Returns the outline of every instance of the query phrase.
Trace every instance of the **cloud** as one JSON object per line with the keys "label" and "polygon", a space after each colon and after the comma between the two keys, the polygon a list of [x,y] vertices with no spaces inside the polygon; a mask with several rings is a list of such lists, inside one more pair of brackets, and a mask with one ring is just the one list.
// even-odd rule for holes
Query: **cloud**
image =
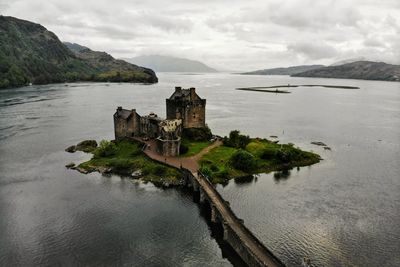
{"label": "cloud", "polygon": [[295,43],[289,44],[287,47],[288,50],[296,54],[301,56],[305,56],[308,59],[312,60],[316,60],[330,58],[334,57],[338,55],[338,51],[333,47],[325,43],[321,42],[297,42]]}
{"label": "cloud", "polygon": [[329,64],[347,57],[372,57],[394,63],[400,63],[399,51],[400,21],[400,1],[396,0],[302,0],[254,0],[250,2],[238,0],[177,0],[161,1],[123,0],[70,0],[66,1],[50,0],[18,0],[8,1],[0,0],[0,9],[4,15],[10,15],[36,22],[41,24],[58,35],[61,40],[76,42],[96,50],[107,51],[115,57],[132,57],[144,54],[161,54],[184,57],[200,60],[216,67],[242,70],[304,64]]}

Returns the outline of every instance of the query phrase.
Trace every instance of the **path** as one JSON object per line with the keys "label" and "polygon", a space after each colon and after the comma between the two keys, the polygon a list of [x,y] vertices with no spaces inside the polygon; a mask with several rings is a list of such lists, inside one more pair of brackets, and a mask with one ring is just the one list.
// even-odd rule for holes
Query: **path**
{"label": "path", "polygon": [[189,170],[195,174],[199,168],[198,162],[201,158],[203,156],[207,153],[214,148],[222,145],[222,141],[219,140],[215,141],[210,145],[202,150],[197,154],[193,156],[189,157],[175,157],[167,156],[160,155],[157,151],[157,147],[156,140],[143,141],[143,140],[136,138],[135,139],[147,145],[143,152],[148,156],[153,159],[157,161],[163,162],[174,167],[178,168],[183,167]]}

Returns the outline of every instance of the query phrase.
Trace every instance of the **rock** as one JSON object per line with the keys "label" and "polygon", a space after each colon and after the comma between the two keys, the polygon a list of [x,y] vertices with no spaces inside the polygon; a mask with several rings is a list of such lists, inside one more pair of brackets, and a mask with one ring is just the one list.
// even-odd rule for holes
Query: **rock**
{"label": "rock", "polygon": [[74,167],[75,167],[75,163],[72,162],[64,166],[67,168],[70,169]]}
{"label": "rock", "polygon": [[139,178],[143,176],[142,171],[143,170],[137,170],[135,171],[131,174],[132,178]]}
{"label": "rock", "polygon": [[82,151],[87,153],[92,151],[97,148],[98,144],[97,143],[95,140],[84,140],[76,145],[76,150]]}
{"label": "rock", "polygon": [[77,167],[76,170],[84,174],[88,174],[89,172],[87,170],[80,167]]}
{"label": "rock", "polygon": [[322,142],[318,142],[314,141],[310,143],[316,145],[321,146],[328,146],[324,143]]}
{"label": "rock", "polygon": [[107,174],[111,172],[112,170],[112,168],[108,167],[98,167],[96,168],[99,173],[103,174]]}
{"label": "rock", "polygon": [[76,152],[76,146],[74,145],[70,146],[64,150],[67,152],[72,153]]}
{"label": "rock", "polygon": [[331,148],[327,146],[324,146],[324,149],[327,150],[331,150]]}
{"label": "rock", "polygon": [[274,135],[270,135],[270,138],[278,138],[278,136]]}

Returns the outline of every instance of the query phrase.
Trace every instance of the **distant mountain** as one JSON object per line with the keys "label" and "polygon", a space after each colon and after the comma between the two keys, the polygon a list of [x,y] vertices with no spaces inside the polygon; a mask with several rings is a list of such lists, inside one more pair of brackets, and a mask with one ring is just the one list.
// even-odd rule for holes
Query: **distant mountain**
{"label": "distant mountain", "polygon": [[382,62],[362,61],[356,61],[358,62],[349,63],[337,66],[331,66],[313,70],[306,71],[301,73],[294,74],[291,76],[300,77],[309,77],[332,78],[359,79],[370,80],[400,81],[400,65],[395,65],[387,64]]}
{"label": "distant mountain", "polygon": [[153,55],[149,55],[147,56],[140,56],[132,58],[126,58],[125,60],[133,64],[141,65],[153,69],[158,72],[200,72],[204,73],[211,72],[217,72],[217,70],[210,67],[203,63],[199,61],[167,56]]}
{"label": "distant mountain", "polygon": [[86,52],[80,51],[85,55],[76,55],[72,52],[63,44],[60,41],[55,34],[49,31],[44,27],[38,24],[8,16],[0,16],[0,88],[16,87],[25,85],[30,83],[35,84],[44,84],[60,82],[83,81],[118,81],[141,82],[157,82],[157,78],[155,74],[152,70],[140,67],[113,59],[109,54],[98,52]]}
{"label": "distant mountain", "polygon": [[277,68],[258,70],[250,72],[241,73],[241,74],[250,75],[290,75],[310,70],[312,70],[324,67],[324,65],[302,65],[298,66],[295,66],[283,68]]}

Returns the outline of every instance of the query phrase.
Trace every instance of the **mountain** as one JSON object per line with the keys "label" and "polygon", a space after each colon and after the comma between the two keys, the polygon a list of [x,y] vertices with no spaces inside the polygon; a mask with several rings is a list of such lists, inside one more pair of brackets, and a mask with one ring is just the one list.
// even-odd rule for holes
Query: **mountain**
{"label": "mountain", "polygon": [[339,61],[332,64],[329,66],[335,66],[342,65],[355,62],[360,61],[367,61],[365,57],[358,57],[356,58],[352,58]]}
{"label": "mountain", "polygon": [[75,43],[71,43],[65,42],[64,44],[73,52],[76,57],[84,61],[85,63],[101,72],[101,73],[97,75],[97,79],[102,81],[106,81],[109,79],[109,75],[113,76],[117,72],[119,72],[122,79],[124,79],[125,74],[129,78],[130,75],[134,75],[138,79],[140,79],[141,75],[147,75],[155,80],[146,80],[143,82],[157,82],[157,78],[152,70],[147,68],[141,67],[127,62],[123,60],[115,59],[110,55],[105,52],[94,51],[84,46]]}
{"label": "mountain", "polygon": [[153,55],[146,56],[141,56],[130,58],[124,59],[131,63],[145,66],[159,72],[200,72],[204,73],[211,72],[217,72],[217,70],[210,67],[203,63],[198,61],[181,58],[167,56]]}
{"label": "mountain", "polygon": [[290,75],[306,71],[321,68],[325,66],[323,65],[302,65],[298,66],[294,66],[285,68],[277,68],[258,70],[250,72],[241,73],[241,74],[248,75]]}
{"label": "mountain", "polygon": [[400,81],[400,65],[395,65],[387,64],[382,62],[362,61],[356,61],[358,62],[349,63],[337,66],[331,66],[313,70],[311,70],[291,75],[297,77],[310,77],[333,78],[358,79],[371,80],[399,81]]}
{"label": "mountain", "polygon": [[88,47],[84,46],[74,43],[67,42],[63,42],[63,44],[69,48],[72,52],[77,53],[81,52],[82,50],[89,49]]}
{"label": "mountain", "polygon": [[[49,31],[44,27],[38,24],[8,16],[0,16],[0,88],[16,87],[25,85],[30,83],[35,84],[44,84],[62,82],[85,81],[107,81],[152,82],[157,82],[157,78],[155,74],[152,70],[116,60],[106,53],[92,51],[92,55],[77,56],[62,43],[55,34]],[[98,54],[99,58],[95,59]]]}

